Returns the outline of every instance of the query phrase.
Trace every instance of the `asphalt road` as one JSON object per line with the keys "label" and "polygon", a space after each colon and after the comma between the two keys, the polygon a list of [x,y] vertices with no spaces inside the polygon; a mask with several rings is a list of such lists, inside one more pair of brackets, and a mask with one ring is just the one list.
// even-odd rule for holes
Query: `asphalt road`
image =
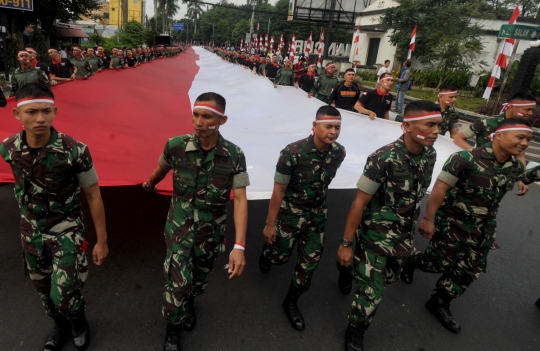
{"label": "asphalt road", "polygon": [[[540,310],[533,305],[540,294],[540,230],[537,226],[540,212],[540,187],[533,185],[528,195],[522,199],[510,194],[504,199],[499,215],[499,243],[503,249],[491,252],[487,271],[463,296],[452,304],[452,311],[463,329],[459,336],[446,331],[424,307],[438,276],[421,272],[416,274],[414,285],[408,286],[400,282],[389,287],[365,340],[365,350],[425,350],[509,351],[540,350]],[[300,299],[300,306],[308,325],[302,333],[291,328],[281,308],[281,303],[288,287],[294,261],[280,267],[274,267],[267,276],[259,272],[257,262],[262,243],[261,234],[269,201],[251,201],[246,254],[248,265],[242,277],[229,282],[223,268],[228,254],[219,257],[206,294],[197,300],[198,325],[194,331],[182,335],[183,350],[210,351],[257,350],[264,351],[344,350],[343,341],[352,294],[343,297],[338,290],[335,257],[348,209],[354,195],[354,190],[332,190],[329,195],[329,220],[327,228],[326,251],[314,279],[312,289]],[[102,267],[91,266],[89,278],[84,289],[92,339],[89,350],[126,350],[145,351],[162,349],[165,325],[160,312],[162,287],[164,283],[162,269],[165,247],[162,235],[169,199],[161,195],[147,194],[138,187],[112,187],[102,189],[107,213],[110,255]],[[0,236],[3,240],[0,248],[0,351],[40,350],[43,342],[52,329],[52,322],[43,311],[39,297],[23,274],[18,227],[18,212],[11,185],[2,185],[0,189]],[[88,212],[85,208],[88,240],[95,243],[95,237]],[[234,242],[231,214],[227,233],[228,243]],[[415,244],[424,248],[426,241],[419,237]],[[76,350],[70,343],[63,350]]]}

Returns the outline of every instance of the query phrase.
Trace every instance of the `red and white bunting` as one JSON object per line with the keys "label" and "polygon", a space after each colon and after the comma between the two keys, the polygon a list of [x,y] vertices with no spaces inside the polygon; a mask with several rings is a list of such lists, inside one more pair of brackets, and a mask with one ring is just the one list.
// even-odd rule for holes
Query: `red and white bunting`
{"label": "red and white bunting", "polygon": [[360,40],[360,26],[358,26],[356,31],[355,34],[353,42],[354,48],[354,54],[353,59],[355,67],[359,66],[358,65],[359,44]]}
{"label": "red and white bunting", "polygon": [[289,53],[289,58],[293,63],[295,52],[296,52],[296,48],[295,44],[296,38],[295,34],[293,34],[290,48]]}
{"label": "red and white bunting", "polygon": [[273,50],[274,46],[274,36],[271,36],[270,47],[269,45],[269,50],[271,53],[274,49]]}
{"label": "red and white bunting", "polygon": [[281,34],[280,39],[280,41],[278,45],[278,52],[282,53],[281,52],[281,51],[283,48],[284,47],[283,34]]}
{"label": "red and white bunting", "polygon": [[304,55],[307,62],[309,59],[309,53],[311,52],[312,42],[312,32],[310,32],[310,35],[308,39],[307,44],[305,48]]}
{"label": "red and white bunting", "polygon": [[259,44],[259,48],[260,52],[263,52],[264,48],[263,37],[263,35],[260,36]]}
{"label": "red and white bunting", "polygon": [[[489,100],[493,88],[495,84],[495,80],[500,78],[501,68],[507,68],[507,60],[506,56],[511,56],[514,48],[515,40],[513,39],[506,39],[502,46],[492,71],[491,76],[489,80],[486,88],[483,95],[483,99]],[[520,11],[517,5],[510,19],[509,24],[515,24],[517,19],[520,15]]]}
{"label": "red and white bunting", "polygon": [[268,50],[268,34],[265,35],[264,47],[264,51],[267,52]]}
{"label": "red and white bunting", "polygon": [[324,28],[323,30],[322,28],[319,42],[318,55],[317,66],[320,67],[322,67],[322,58],[324,42]]}
{"label": "red and white bunting", "polygon": [[408,52],[407,59],[408,60],[410,60],[415,49],[416,35],[417,29],[417,25],[415,25],[415,26],[412,33],[411,34],[411,39]]}

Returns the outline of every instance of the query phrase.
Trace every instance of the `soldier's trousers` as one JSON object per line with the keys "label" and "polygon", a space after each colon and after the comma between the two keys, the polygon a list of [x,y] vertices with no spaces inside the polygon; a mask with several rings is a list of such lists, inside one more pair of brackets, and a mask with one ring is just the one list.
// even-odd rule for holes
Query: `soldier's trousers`
{"label": "soldier's trousers", "polygon": [[486,268],[489,248],[473,246],[468,244],[450,239],[448,235],[438,234],[436,233],[430,241],[429,245],[424,252],[415,252],[410,258],[415,265],[417,269],[425,272],[438,273],[443,273],[436,284],[437,291],[446,292],[450,298],[457,298],[463,294],[470,284],[472,284]]}
{"label": "soldier's trousers", "polygon": [[359,327],[364,330],[368,328],[373,318],[382,299],[386,287],[398,280],[405,261],[405,257],[378,255],[368,251],[363,250],[357,242],[355,250],[353,266],[354,278],[358,285],[354,298],[349,316],[349,323]]}
{"label": "soldier's trousers", "polygon": [[87,244],[83,245],[84,239],[79,233],[67,233],[59,236],[50,236],[44,235],[43,245],[39,255],[34,255],[23,249],[25,269],[25,274],[32,282],[35,288],[41,297],[42,303],[48,315],[54,317],[60,313],[68,318],[74,318],[80,310],[84,311],[85,303],[81,290],[88,275],[88,263],[85,251]]}
{"label": "soldier's trousers", "polygon": [[180,249],[174,249],[171,247],[167,247],[167,253],[164,265],[164,270],[167,280],[164,290],[162,311],[164,319],[171,324],[178,324],[187,316],[187,302],[189,295],[198,296],[202,295],[209,280],[209,276],[212,271],[215,260],[219,251],[223,251],[223,237],[225,225],[212,225],[208,223],[195,222],[187,235],[181,239]]}
{"label": "soldier's trousers", "polygon": [[296,287],[305,292],[309,289],[312,280],[313,274],[319,264],[324,247],[326,221],[327,217],[327,210],[325,209],[315,213],[303,213],[299,215],[291,214],[280,210],[276,223],[276,241],[272,244],[266,244],[263,252],[264,256],[274,264],[279,265],[286,263],[291,255],[295,245],[298,241],[297,249],[298,257],[292,278],[292,282]]}

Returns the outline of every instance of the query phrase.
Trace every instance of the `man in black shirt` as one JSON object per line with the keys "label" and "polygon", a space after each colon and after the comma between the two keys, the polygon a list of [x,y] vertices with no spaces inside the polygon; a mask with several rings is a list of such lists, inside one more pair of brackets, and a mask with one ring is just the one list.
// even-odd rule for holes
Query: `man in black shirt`
{"label": "man in black shirt", "polygon": [[127,52],[127,56],[125,59],[125,68],[133,68],[137,66],[138,64],[137,60],[133,54],[132,52],[133,51],[128,49]]}
{"label": "man in black shirt", "polygon": [[298,79],[295,85],[296,88],[300,88],[309,94],[315,83],[318,79],[319,78],[316,72],[316,63],[312,63],[308,65],[307,72],[303,73]]}
{"label": "man in black shirt", "polygon": [[49,66],[49,71],[51,76],[51,80],[53,80],[57,82],[73,80],[76,77],[77,69],[69,59],[61,58],[58,52],[55,48],[51,48],[47,51],[51,59],[51,63]]}
{"label": "man in black shirt", "polygon": [[47,65],[43,63],[38,61],[37,57],[38,55],[37,50],[33,45],[29,44],[25,45],[25,50],[30,54],[29,57],[29,61],[32,66],[39,68],[50,78],[49,75],[50,77],[49,69]]}
{"label": "man in black shirt", "polygon": [[371,119],[380,118],[389,119],[389,112],[393,99],[393,95],[389,93],[394,81],[392,74],[388,73],[383,73],[380,77],[378,88],[362,94],[360,98],[354,106],[355,110],[362,114],[366,115]]}
{"label": "man in black shirt", "polygon": [[277,55],[272,55],[272,61],[265,66],[265,71],[264,76],[270,80],[270,81],[274,82],[277,72],[281,67],[277,62]]}
{"label": "man in black shirt", "polygon": [[334,107],[342,109],[349,111],[355,112],[354,107],[356,103],[360,96],[360,87],[354,82],[355,74],[355,70],[352,68],[350,68],[345,71],[344,76],[344,80],[336,85],[333,90],[329,98],[329,103]]}
{"label": "man in black shirt", "polygon": [[102,46],[98,46],[96,56],[100,58],[103,64],[103,69],[109,69],[110,67],[110,65],[111,57],[105,53],[104,49]]}

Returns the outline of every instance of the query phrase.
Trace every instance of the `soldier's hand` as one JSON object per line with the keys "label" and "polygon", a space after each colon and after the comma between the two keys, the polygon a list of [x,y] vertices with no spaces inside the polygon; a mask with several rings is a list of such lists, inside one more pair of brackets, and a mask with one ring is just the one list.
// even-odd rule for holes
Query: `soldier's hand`
{"label": "soldier's hand", "polygon": [[277,86],[278,85],[274,84],[274,88],[277,88]]}
{"label": "soldier's hand", "polygon": [[313,93],[308,93],[308,98],[309,98],[313,97]]}
{"label": "soldier's hand", "polygon": [[518,192],[515,194],[518,196],[524,196],[528,191],[528,185],[526,185],[521,181],[519,181],[518,184]]}
{"label": "soldier's hand", "polygon": [[368,117],[372,120],[376,119],[377,116],[376,115],[373,111],[371,111],[368,113]]}
{"label": "soldier's hand", "polygon": [[265,226],[263,230],[263,234],[265,238],[266,243],[271,244],[276,241],[276,233],[275,226],[267,226],[269,225]]}
{"label": "soldier's hand", "polygon": [[229,279],[232,279],[242,274],[245,266],[246,264],[244,253],[244,251],[239,249],[234,249],[231,252],[229,259],[228,269],[228,273],[230,273]]}
{"label": "soldier's hand", "polygon": [[107,256],[109,251],[107,243],[103,243],[98,243],[94,246],[93,253],[93,260],[94,264],[99,265],[97,266],[101,265]]}
{"label": "soldier's hand", "polygon": [[341,265],[345,267],[348,267],[352,261],[353,255],[352,246],[346,247],[342,245],[340,245],[338,249],[337,256],[338,254],[338,260]]}
{"label": "soldier's hand", "polygon": [[421,235],[425,238],[429,239],[433,236],[435,229],[434,221],[424,218],[420,223],[418,230]]}

